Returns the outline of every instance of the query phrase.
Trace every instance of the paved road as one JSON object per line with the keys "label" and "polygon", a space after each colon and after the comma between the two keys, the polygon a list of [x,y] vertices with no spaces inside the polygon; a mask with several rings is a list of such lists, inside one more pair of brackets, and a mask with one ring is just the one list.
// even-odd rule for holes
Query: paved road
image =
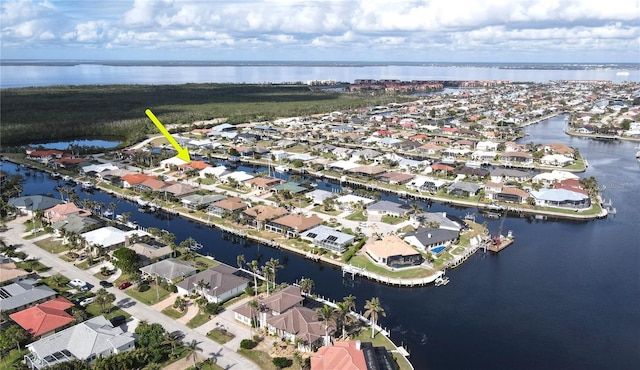
{"label": "paved road", "polygon": [[[207,338],[205,334],[189,328],[150,307],[135,300],[115,287],[107,289],[116,295],[115,305],[123,309],[139,320],[145,320],[151,323],[159,323],[169,332],[180,331],[185,334],[184,342],[190,342],[195,339],[199,344],[205,357],[216,357],[218,365],[228,369],[259,369],[259,367],[249,360],[236,353],[234,348],[230,348],[219,344]],[[27,219],[22,217],[8,223],[9,230],[2,235],[7,243],[16,245],[30,256],[36,258],[45,265],[51,267],[50,273],[60,273],[72,279],[79,278],[99,288],[99,279],[93,276],[90,271],[82,270],[62,260],[56,256],[38,247],[30,240],[25,240],[21,237],[25,229],[23,222]]]}

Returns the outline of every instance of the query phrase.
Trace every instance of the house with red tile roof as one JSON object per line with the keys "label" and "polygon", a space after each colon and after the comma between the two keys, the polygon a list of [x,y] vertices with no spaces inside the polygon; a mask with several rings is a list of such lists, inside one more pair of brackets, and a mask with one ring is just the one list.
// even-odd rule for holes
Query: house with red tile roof
{"label": "house with red tile roof", "polygon": [[76,215],[82,217],[86,217],[91,215],[90,211],[78,207],[72,202],[65,203],[59,204],[45,211],[44,217],[49,223],[53,223],[59,221],[65,220],[71,215]]}
{"label": "house with red tile roof", "polygon": [[395,370],[396,366],[389,352],[383,347],[374,347],[371,342],[349,341],[335,341],[333,346],[322,346],[316,353],[311,356],[311,370],[369,370],[373,369],[380,370]]}
{"label": "house with red tile roof", "polygon": [[62,296],[57,298],[12,314],[8,316],[35,338],[66,327],[76,319],[65,311],[75,305]]}
{"label": "house with red tile roof", "polygon": [[288,237],[294,238],[302,232],[322,224],[323,220],[315,214],[307,217],[301,214],[290,214],[270,221],[265,224],[265,229],[269,231],[281,234],[284,234]]}

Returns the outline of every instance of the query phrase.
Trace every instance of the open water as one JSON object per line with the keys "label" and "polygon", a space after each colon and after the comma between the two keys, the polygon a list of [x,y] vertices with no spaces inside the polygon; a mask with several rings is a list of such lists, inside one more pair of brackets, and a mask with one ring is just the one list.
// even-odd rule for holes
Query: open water
{"label": "open water", "polygon": [[[355,295],[360,310],[367,298],[379,297],[387,315],[379,322],[391,330],[391,339],[408,347],[415,369],[640,369],[640,191],[640,164],[635,158],[634,144],[629,142],[611,143],[574,138],[563,134],[564,122],[562,116],[526,128],[529,134],[522,142],[561,142],[578,148],[591,165],[582,176],[595,176],[605,188],[604,197],[613,201],[618,215],[604,220],[581,222],[507,218],[504,230],[513,230],[517,241],[498,255],[478,253],[460,267],[447,273],[452,280],[447,286],[404,289],[389,287],[358,279],[343,278],[338,269],[306,260],[298,256],[228,236],[214,229],[178,218],[137,213],[137,205],[99,193],[81,194],[107,204],[115,201],[118,213],[129,212],[140,225],[158,227],[176,233],[179,242],[191,236],[206,246],[201,251],[234,266],[237,254],[244,254],[247,261],[258,259],[263,262],[272,257],[284,262],[285,268],[278,272],[277,280],[292,282],[303,277],[313,278],[318,294],[338,300],[349,294]],[[331,68],[332,75],[322,72],[304,74],[291,67],[268,67],[281,69],[270,76],[268,70],[235,68],[239,75],[225,78],[234,82],[252,82],[245,76],[255,72],[258,78],[276,82],[329,78],[350,81],[357,78],[451,78],[488,79],[494,78],[531,81],[558,79],[616,79],[616,71],[523,71],[511,79],[502,74],[515,71],[450,68],[442,75],[407,72],[410,67],[402,66],[403,73],[391,73],[382,66],[380,71],[350,68],[341,75]],[[171,70],[164,74],[154,72],[143,79],[137,79],[138,70],[113,74],[104,66],[83,67],[96,73],[69,72],[62,77],[48,69],[32,71],[21,84],[7,80],[12,74],[2,65],[2,87],[21,85],[137,83],[229,82],[200,68],[196,79],[191,68]],[[54,180],[44,175],[26,176],[25,194],[56,194]],[[430,211],[445,211],[464,217],[468,210],[433,204]],[[617,77],[638,82],[640,78],[633,70],[632,75]],[[2,170],[15,172],[17,167],[2,162]],[[488,220],[490,230],[496,231],[500,222]],[[175,73],[189,77],[172,78]]]}

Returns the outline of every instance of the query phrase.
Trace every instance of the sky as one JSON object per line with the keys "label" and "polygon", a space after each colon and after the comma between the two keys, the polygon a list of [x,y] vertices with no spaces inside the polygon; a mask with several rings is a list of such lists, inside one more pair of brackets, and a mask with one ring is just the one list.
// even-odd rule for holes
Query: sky
{"label": "sky", "polygon": [[521,63],[640,63],[640,0],[303,0],[3,0],[0,5],[1,59],[141,60],[282,61],[510,62]]}

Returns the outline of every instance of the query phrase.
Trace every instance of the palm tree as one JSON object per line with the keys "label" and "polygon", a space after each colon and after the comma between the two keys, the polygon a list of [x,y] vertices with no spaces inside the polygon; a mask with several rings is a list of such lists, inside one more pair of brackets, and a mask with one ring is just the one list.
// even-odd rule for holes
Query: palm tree
{"label": "palm tree", "polygon": [[182,337],[184,337],[179,333],[175,332],[173,333],[166,333],[164,340],[161,344],[167,344],[171,346],[171,351],[170,356],[173,357],[175,353],[175,348],[181,344]]}
{"label": "palm tree", "polygon": [[262,273],[265,279],[266,287],[266,291],[268,297],[270,293],[269,287],[271,278],[274,274],[271,268],[265,265],[265,266],[262,267]]}
{"label": "palm tree", "polygon": [[346,325],[350,323],[351,320],[349,302],[338,302],[337,305],[336,312],[337,316],[336,320],[342,327],[342,338],[344,339],[346,335]]}
{"label": "palm tree", "polygon": [[201,314],[205,313],[207,306],[209,303],[209,301],[203,296],[196,300],[196,303],[198,306],[200,314]]}
{"label": "palm tree", "polygon": [[242,268],[242,265],[246,262],[245,257],[243,254],[237,256],[237,264],[239,268]]}
{"label": "palm tree", "polygon": [[174,308],[180,310],[178,311],[182,312],[186,309],[187,303],[187,301],[181,296],[177,296],[173,305]]}
{"label": "palm tree", "polygon": [[423,209],[421,205],[416,202],[415,202],[411,204],[410,209],[410,214],[414,215],[414,217],[418,214],[423,212]]}
{"label": "palm tree", "polygon": [[104,288],[102,288],[97,291],[95,298],[94,296],[94,301],[99,305],[101,309],[101,313],[105,313],[107,307],[116,300],[116,298],[114,294],[109,292]]}
{"label": "palm tree", "polygon": [[275,289],[276,280],[276,276],[277,270],[283,268],[284,266],[280,264],[279,259],[276,259],[272,258],[264,264],[271,270],[273,283]]}
{"label": "palm tree", "polygon": [[325,332],[325,345],[329,345],[330,341],[329,334],[329,327],[331,323],[335,321],[336,317],[336,310],[332,307],[326,304],[321,307],[316,309],[315,312],[316,312],[315,317],[322,320],[324,322]]}
{"label": "palm tree", "polygon": [[254,295],[257,295],[258,293],[257,282],[257,275],[260,270],[259,266],[259,262],[256,260],[252,260],[249,265],[253,273],[254,283]]}
{"label": "palm tree", "polygon": [[63,287],[67,280],[63,275],[59,274],[57,274],[52,276],[51,277],[50,279],[52,283],[58,287]]}
{"label": "palm tree", "polygon": [[195,339],[190,342],[190,343],[186,345],[186,354],[187,352],[186,358],[192,357],[194,366],[194,369],[197,369],[196,362],[198,356],[198,352],[202,352],[202,348],[198,347],[198,343]]}
{"label": "palm tree", "polygon": [[117,207],[116,203],[112,202],[110,202],[108,207],[109,209],[112,213],[112,220],[116,219],[115,218],[115,211]]}
{"label": "palm tree", "polygon": [[254,311],[257,315],[259,307],[259,305],[258,300],[254,299],[250,301],[247,304],[250,309],[251,322],[249,326],[250,326],[250,336],[253,337],[252,333],[253,335],[252,329],[255,322],[256,327],[260,326],[259,325],[258,322],[259,318],[257,319],[256,320],[256,315],[254,315]]}
{"label": "palm tree", "polygon": [[367,300],[364,307],[366,310],[364,314],[364,318],[371,317],[371,327],[372,331],[371,338],[374,339],[374,328],[379,315],[386,317],[386,313],[380,304],[379,298],[374,296],[371,300]]}
{"label": "palm tree", "polygon": [[205,288],[207,291],[211,289],[210,285],[209,283],[204,281],[204,279],[200,279],[196,284],[196,289],[200,291],[200,292],[204,297],[205,293]]}
{"label": "palm tree", "polygon": [[305,293],[310,294],[314,287],[314,282],[312,279],[308,278],[304,278],[300,280],[300,288],[304,294]]}

